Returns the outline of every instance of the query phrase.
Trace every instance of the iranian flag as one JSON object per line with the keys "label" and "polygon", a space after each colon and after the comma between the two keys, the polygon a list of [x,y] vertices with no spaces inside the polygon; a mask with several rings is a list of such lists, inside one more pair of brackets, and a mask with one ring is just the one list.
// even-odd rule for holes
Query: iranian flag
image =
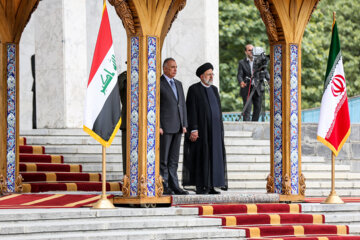
{"label": "iranian flag", "polygon": [[94,53],[91,69],[87,86],[87,90],[85,108],[83,129],[105,147],[109,147],[111,144],[121,123],[121,116],[120,97],[117,79],[117,75],[115,58],[109,20],[106,4],[104,4],[101,23]]}
{"label": "iranian flag", "polygon": [[324,91],[321,103],[319,122],[317,134],[317,139],[331,149],[336,157],[350,134],[350,120],[346,88],[346,82],[342,59],[339,39],[336,22],[334,22],[333,27],[332,36],[327,67],[324,86]]}

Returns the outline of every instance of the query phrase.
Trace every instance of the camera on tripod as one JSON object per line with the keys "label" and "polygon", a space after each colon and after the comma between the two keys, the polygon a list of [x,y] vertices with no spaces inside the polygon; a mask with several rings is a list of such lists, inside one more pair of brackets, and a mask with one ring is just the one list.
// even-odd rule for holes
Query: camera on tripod
{"label": "camera on tripod", "polygon": [[269,63],[270,57],[269,55],[266,55],[264,49],[261,47],[254,47],[253,50],[254,63],[253,66],[253,77],[254,85],[257,86],[260,84],[261,88],[261,91],[264,91],[264,85],[270,77],[268,72],[267,69]]}

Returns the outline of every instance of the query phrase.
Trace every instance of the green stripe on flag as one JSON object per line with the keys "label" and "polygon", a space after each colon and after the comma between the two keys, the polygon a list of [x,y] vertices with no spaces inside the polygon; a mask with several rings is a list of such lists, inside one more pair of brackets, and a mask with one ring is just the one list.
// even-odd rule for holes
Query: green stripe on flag
{"label": "green stripe on flag", "polygon": [[328,60],[326,74],[325,76],[324,89],[325,90],[330,82],[336,66],[341,57],[340,42],[338,34],[337,26],[336,21],[333,27],[331,42]]}

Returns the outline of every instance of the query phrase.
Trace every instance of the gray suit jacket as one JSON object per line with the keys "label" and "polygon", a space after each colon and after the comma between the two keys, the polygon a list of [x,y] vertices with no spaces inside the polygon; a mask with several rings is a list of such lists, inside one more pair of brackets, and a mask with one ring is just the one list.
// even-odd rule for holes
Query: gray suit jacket
{"label": "gray suit jacket", "polygon": [[187,127],[187,113],[184,93],[183,88],[181,82],[175,79],[174,80],[177,90],[178,100],[177,100],[174,94],[170,85],[163,75],[160,78],[160,127],[163,129],[164,133],[178,133],[183,127]]}

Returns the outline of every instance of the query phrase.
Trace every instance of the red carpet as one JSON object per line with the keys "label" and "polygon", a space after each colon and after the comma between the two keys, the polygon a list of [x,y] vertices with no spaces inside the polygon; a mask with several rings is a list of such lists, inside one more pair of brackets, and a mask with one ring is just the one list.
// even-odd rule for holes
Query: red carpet
{"label": "red carpet", "polygon": [[23,145],[21,146],[20,144],[19,148],[19,152],[21,153],[38,154],[44,154],[45,152],[45,148],[42,146],[33,146]]}
{"label": "red carpet", "polygon": [[19,137],[19,146],[27,145],[26,144],[26,138],[24,137]]}
{"label": "red carpet", "polygon": [[254,240],[266,239],[287,240],[298,240],[304,239],[328,240],[326,239],[334,240],[349,239],[360,240],[360,236],[350,236],[348,226],[340,225],[331,225],[325,224],[325,219],[324,215],[316,214],[305,214],[301,213],[301,205],[297,204],[204,204],[200,205],[183,205],[180,207],[195,207],[199,209],[199,215],[205,218],[221,218],[223,227],[229,229],[244,229],[246,233],[246,238]]}
{"label": "red carpet", "polygon": [[78,164],[59,164],[51,163],[53,164],[43,163],[20,163],[19,165],[21,173],[22,172],[70,172],[82,172],[82,166]]}
{"label": "red carpet", "polygon": [[[325,235],[327,236],[319,235],[313,235],[315,236],[301,237],[290,237],[280,238],[276,238],[276,240],[356,240],[360,239],[360,237],[358,236],[346,235],[348,236],[337,236]],[[273,239],[275,238],[252,238],[252,240],[268,240]]]}
{"label": "red carpet", "polygon": [[[19,171],[23,178],[23,193],[34,192],[65,191],[102,191],[101,173],[82,173],[82,166],[78,164],[64,164],[64,158],[60,155],[51,155],[45,154],[45,147],[41,146],[32,146],[26,145],[26,138],[20,137]],[[122,187],[121,182],[108,182],[106,185],[107,191],[121,191]],[[102,162],[100,158],[98,162]]]}
{"label": "red carpet", "polygon": [[20,163],[63,163],[63,156],[57,155],[49,155],[45,154],[41,155],[37,154],[28,154],[20,153],[19,155]]}
{"label": "red carpet", "polygon": [[[101,196],[99,195],[86,195],[64,194],[14,194],[6,196],[0,197],[0,209],[16,209],[39,208],[76,208],[91,204],[99,200]],[[112,198],[112,195],[109,195],[108,198]]]}
{"label": "red carpet", "polygon": [[56,182],[77,181],[86,181],[97,182],[101,181],[101,174],[97,173],[83,173],[51,172],[36,172],[32,173],[26,172],[22,172],[21,175],[23,176],[24,182]]}

